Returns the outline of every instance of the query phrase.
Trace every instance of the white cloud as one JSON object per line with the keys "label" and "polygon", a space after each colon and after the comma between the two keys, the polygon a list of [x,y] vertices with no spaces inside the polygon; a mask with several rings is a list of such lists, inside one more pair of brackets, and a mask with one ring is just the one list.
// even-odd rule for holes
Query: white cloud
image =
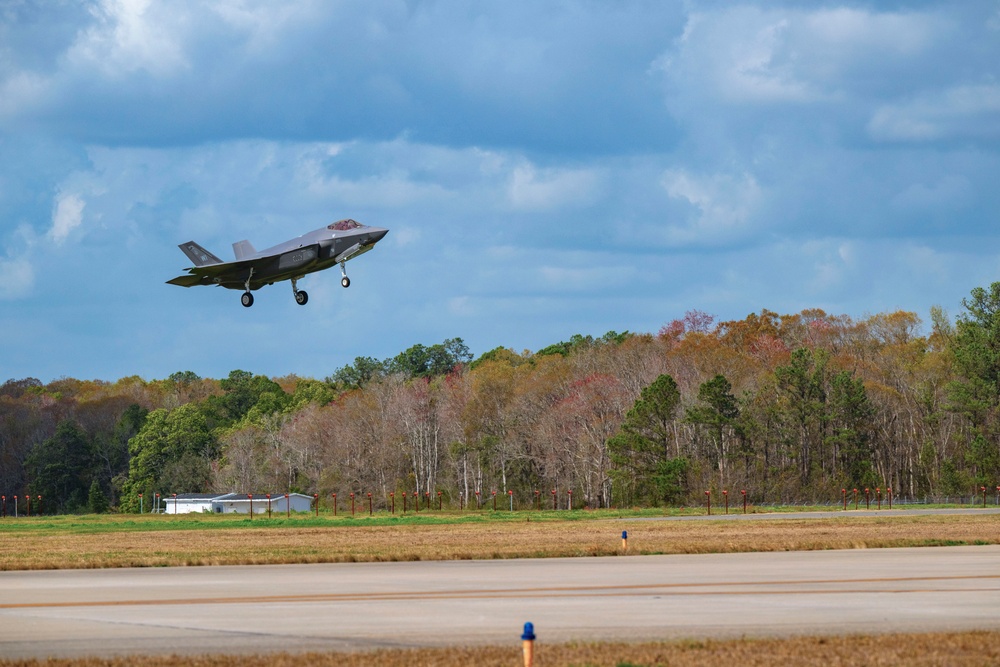
{"label": "white cloud", "polygon": [[86,203],[78,196],[74,194],[62,194],[57,198],[52,220],[52,226],[48,234],[49,238],[58,243],[65,241],[69,234],[82,223],[82,214]]}
{"label": "white cloud", "polygon": [[893,208],[906,212],[923,212],[929,209],[942,209],[953,210],[966,206],[972,201],[974,194],[973,188],[968,178],[962,175],[948,175],[931,184],[921,183],[914,183],[892,198],[891,203]]}
{"label": "white cloud", "polygon": [[762,199],[761,189],[752,175],[746,173],[739,175],[717,174],[705,177],[694,176],[681,168],[664,173],[662,184],[671,198],[687,202],[698,211],[686,224],[669,224],[665,239],[672,244],[727,241],[744,235],[752,214]]}
{"label": "white cloud", "polygon": [[868,132],[873,139],[880,141],[894,141],[917,142],[954,138],[1000,138],[1000,84],[986,84],[957,86],[938,92],[923,94],[907,102],[885,105],[876,110],[868,124]]}
{"label": "white cloud", "polygon": [[22,257],[13,259],[0,259],[0,299],[15,299],[27,295],[34,283],[34,271],[30,262]]}
{"label": "white cloud", "polygon": [[600,197],[601,179],[599,172],[595,169],[550,169],[538,170],[530,164],[524,164],[514,168],[511,174],[508,189],[508,200],[514,208],[520,210],[546,210],[568,205],[575,206],[586,206]]}
{"label": "white cloud", "polygon": [[96,22],[77,36],[77,40],[67,53],[68,60],[85,67],[95,67],[111,77],[143,70],[156,75],[167,75],[189,66],[181,44],[183,25],[189,19],[181,3],[153,3],[149,0],[101,0],[91,10]]}
{"label": "white cloud", "polygon": [[795,105],[841,100],[847,91],[864,84],[880,71],[904,63],[926,50],[948,25],[941,17],[928,13],[880,13],[844,8],[809,11],[763,8],[744,5],[715,12],[691,13],[683,36],[653,64],[652,71],[663,71],[671,88],[667,103],[674,111],[697,116],[704,112],[705,97],[728,104]]}

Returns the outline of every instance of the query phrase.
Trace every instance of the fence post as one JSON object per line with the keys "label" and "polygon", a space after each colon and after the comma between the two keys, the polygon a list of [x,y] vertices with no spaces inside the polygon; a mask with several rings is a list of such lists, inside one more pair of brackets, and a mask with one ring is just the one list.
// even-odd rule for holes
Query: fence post
{"label": "fence post", "polygon": [[284,493],[284,497],[286,501],[286,518],[290,518],[290,498],[288,493]]}
{"label": "fence post", "polygon": [[272,515],[271,497],[270,493],[266,494],[266,495],[268,506],[268,518],[270,519]]}
{"label": "fence post", "polygon": [[333,513],[336,518],[337,514],[337,494],[332,492],[333,512]]}
{"label": "fence post", "polygon": [[395,515],[394,514],[395,501],[394,498],[394,492],[390,492],[391,506],[391,514]]}
{"label": "fence post", "polygon": [[[253,495],[251,494],[247,494],[247,495],[249,502],[249,515],[251,521],[253,517],[253,508],[252,501]],[[175,514],[176,512],[176,500],[175,502]]]}

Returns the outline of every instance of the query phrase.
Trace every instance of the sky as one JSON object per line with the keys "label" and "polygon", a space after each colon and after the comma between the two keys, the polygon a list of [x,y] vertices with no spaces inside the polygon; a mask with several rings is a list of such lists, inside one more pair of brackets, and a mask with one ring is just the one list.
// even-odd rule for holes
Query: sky
{"label": "sky", "polygon": [[[533,351],[580,333],[652,332],[693,308],[727,321],[766,309],[787,314],[815,307],[856,318],[903,309],[928,318],[934,304],[956,317],[971,290],[1000,279],[1000,2],[562,1],[116,0],[6,1],[0,3],[0,378],[159,379],[181,370],[220,379],[236,368],[270,376],[325,377],[362,355],[384,360],[411,346],[461,337],[476,356],[496,347]],[[193,239],[225,260],[241,238],[262,249],[345,217],[391,230],[373,251],[346,265],[353,285],[343,290],[336,269],[309,275],[298,283],[311,297],[298,307],[286,281],[257,291],[253,308],[242,308],[238,291],[164,284],[190,264],[176,245]]]}

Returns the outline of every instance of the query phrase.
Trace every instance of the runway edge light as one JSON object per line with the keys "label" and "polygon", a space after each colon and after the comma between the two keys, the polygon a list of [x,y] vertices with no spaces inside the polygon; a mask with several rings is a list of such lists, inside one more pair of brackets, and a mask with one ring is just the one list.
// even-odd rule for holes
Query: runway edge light
{"label": "runway edge light", "polygon": [[525,622],[522,637],[522,643],[524,667],[532,667],[533,663],[533,645],[535,638],[533,623],[529,622]]}

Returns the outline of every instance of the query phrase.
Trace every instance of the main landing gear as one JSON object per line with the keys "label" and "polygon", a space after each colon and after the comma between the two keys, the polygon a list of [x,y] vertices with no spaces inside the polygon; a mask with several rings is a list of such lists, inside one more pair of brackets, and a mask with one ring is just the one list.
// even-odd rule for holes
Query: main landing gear
{"label": "main landing gear", "polygon": [[300,305],[305,305],[308,301],[308,296],[307,292],[298,290],[297,287],[297,278],[292,278],[291,281],[293,293],[296,303]]}
{"label": "main landing gear", "polygon": [[241,302],[243,306],[248,308],[252,306],[254,302],[254,298],[250,290],[250,283],[254,271],[252,267],[245,283],[245,292],[241,296]]}
{"label": "main landing gear", "polygon": [[347,277],[345,267],[345,261],[341,261],[340,266],[342,274],[342,278],[341,283],[342,287],[347,288],[350,286],[350,279]]}

